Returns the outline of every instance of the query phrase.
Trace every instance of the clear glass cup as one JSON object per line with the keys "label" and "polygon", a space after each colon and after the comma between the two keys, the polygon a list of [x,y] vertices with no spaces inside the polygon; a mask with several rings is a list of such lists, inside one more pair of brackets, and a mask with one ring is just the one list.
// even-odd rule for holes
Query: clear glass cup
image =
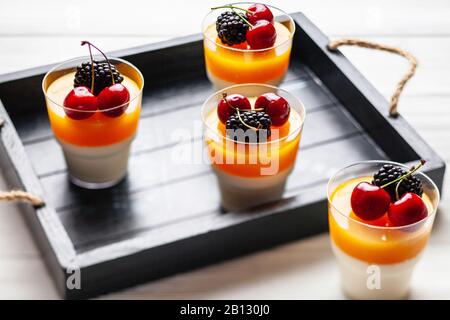
{"label": "clear glass cup", "polygon": [[[262,83],[271,84],[276,86],[281,83],[288,69],[293,38],[295,30],[295,24],[292,18],[285,12],[275,7],[268,6],[274,15],[274,20],[277,30],[277,36],[279,38],[273,47],[265,49],[254,50],[248,49],[246,43],[240,45],[230,46],[223,44],[217,36],[215,24],[218,16],[225,11],[231,9],[219,9],[213,10],[207,14],[202,23],[202,29],[204,41],[204,52],[207,75],[217,90],[234,84],[249,83]],[[231,3],[231,5],[247,8],[254,3],[248,2]],[[235,10],[239,12],[245,11]]]}
{"label": "clear glass cup", "polygon": [[428,208],[428,216],[424,219],[413,224],[398,227],[390,226],[384,216],[371,225],[357,218],[351,211],[350,199],[353,188],[360,181],[370,182],[373,174],[385,164],[392,164],[410,170],[405,166],[399,163],[387,161],[365,161],[345,167],[332,176],[327,186],[329,226],[332,248],[337,260],[341,276],[341,284],[346,295],[355,299],[399,299],[407,297],[414,268],[426,246],[432,227],[439,201],[439,190],[431,179],[426,175],[420,172],[414,174],[422,181],[424,192],[422,197]]}
{"label": "clear glass cup", "polygon": [[[210,96],[205,102],[202,108],[202,116],[204,131],[204,137],[208,158],[216,175],[221,195],[222,208],[233,211],[238,211],[280,199],[284,191],[287,178],[294,167],[298,151],[305,115],[305,110],[301,101],[289,92],[270,85],[258,84],[242,84],[232,86],[218,91]],[[281,127],[271,127],[271,136],[266,141],[258,142],[237,142],[226,135],[225,126],[219,120],[217,114],[217,107],[224,94],[240,94],[248,97],[252,105],[258,96],[269,92],[273,92],[286,99],[290,106],[291,110],[288,122]]]}
{"label": "clear glass cup", "polygon": [[[45,96],[48,114],[52,130],[63,151],[70,179],[73,183],[83,188],[98,189],[110,187],[121,181],[126,176],[130,147],[138,126],[142,99],[142,91],[144,84],[144,79],[140,71],[130,63],[122,59],[116,58],[109,58],[110,63],[114,65],[124,78],[122,84],[130,91],[130,100],[126,104],[105,110],[86,111],[72,110],[64,106],[63,102],[66,96],[73,88],[74,75],[78,66],[85,62],[90,62],[89,56],[66,61],[50,70],[45,76],[42,83],[42,88]],[[81,120],[71,118],[67,114],[73,112],[84,113]],[[93,58],[100,62],[104,61],[103,56],[97,55]]]}

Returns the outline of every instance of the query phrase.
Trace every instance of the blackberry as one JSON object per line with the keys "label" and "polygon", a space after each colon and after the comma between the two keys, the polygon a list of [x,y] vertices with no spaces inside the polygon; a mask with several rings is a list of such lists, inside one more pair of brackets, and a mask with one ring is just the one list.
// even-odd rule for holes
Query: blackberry
{"label": "blackberry", "polygon": [[[389,164],[384,164],[376,174],[375,172],[372,183],[373,184],[380,187],[406,174],[408,172],[402,168]],[[406,192],[411,192],[416,194],[422,196],[423,192],[423,188],[422,183],[416,176],[410,175],[401,181],[398,189],[399,197],[400,199]],[[384,188],[389,194],[392,202],[395,202],[397,199],[395,190],[398,183],[394,183]]]}
{"label": "blackberry", "polygon": [[230,45],[234,45],[239,44],[246,41],[246,33],[249,27],[247,23],[240,17],[238,13],[230,11],[226,11],[219,16],[216,21],[216,29],[219,37],[224,44]]}
{"label": "blackberry", "polygon": [[[244,111],[246,112],[240,112],[240,119],[238,114],[234,114],[229,117],[226,123],[227,135],[236,141],[245,142],[260,142],[267,141],[267,139],[271,134],[270,127],[272,122],[268,114],[264,112]],[[249,126],[255,128],[253,129],[249,128]]]}
{"label": "blackberry", "polygon": [[[94,90],[93,94],[97,96],[103,89],[111,85],[112,85],[111,73],[109,65],[107,62],[100,62],[93,59],[94,71]],[[91,89],[91,62],[83,62],[81,66],[77,66],[77,70],[75,76],[74,83],[74,87],[85,86]],[[119,72],[114,65],[111,65],[112,74],[113,74],[115,83],[121,83],[123,79]]]}

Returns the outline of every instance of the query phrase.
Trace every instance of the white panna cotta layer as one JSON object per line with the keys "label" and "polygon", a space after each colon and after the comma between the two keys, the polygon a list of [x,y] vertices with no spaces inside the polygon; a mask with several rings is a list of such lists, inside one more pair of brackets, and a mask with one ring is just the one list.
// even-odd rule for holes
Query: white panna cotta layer
{"label": "white panna cotta layer", "polygon": [[332,240],[332,248],[337,260],[340,272],[343,289],[348,297],[354,299],[384,299],[388,300],[406,298],[409,292],[411,279],[414,267],[420,258],[420,255],[414,258],[400,263],[386,264],[370,264],[366,262],[350,256],[335,245]]}
{"label": "white panna cotta layer", "polygon": [[214,168],[218,182],[221,194],[222,208],[232,211],[239,211],[263,204],[278,200],[280,199],[284,191],[287,179],[293,168],[293,164],[291,167],[277,173],[278,174],[256,177],[244,177],[233,175],[218,169]]}
{"label": "white panna cotta layer", "polygon": [[126,174],[131,143],[134,136],[120,142],[106,146],[94,147],[83,147],[59,141],[64,153],[71,181],[75,184],[85,188],[95,189],[106,188],[114,185],[124,178]]}

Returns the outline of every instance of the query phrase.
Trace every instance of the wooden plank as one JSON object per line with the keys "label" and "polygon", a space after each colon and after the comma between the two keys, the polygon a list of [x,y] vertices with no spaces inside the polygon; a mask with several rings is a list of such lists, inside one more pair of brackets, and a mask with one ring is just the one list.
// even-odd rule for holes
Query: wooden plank
{"label": "wooden plank", "polygon": [[[29,35],[109,35],[135,36],[142,35],[159,36],[164,35],[169,36],[199,32],[201,22],[211,6],[224,4],[222,0],[198,0],[189,4],[189,14],[185,14],[186,8],[183,0],[156,3],[150,2],[124,6],[121,9],[121,23],[111,24],[109,16],[84,14],[85,8],[89,7],[92,12],[102,12],[110,3],[106,0],[99,0],[94,3],[84,0],[70,3],[53,0],[47,0],[34,3],[24,0],[16,0],[3,7],[0,13],[0,29],[2,34]],[[326,34],[416,34],[425,35],[450,34],[450,23],[448,19],[450,9],[446,0],[434,0],[432,6],[420,0],[399,0],[395,1],[381,0],[366,2],[355,0],[347,0],[338,5],[332,0],[315,1],[311,0],[296,1],[274,0],[270,3],[289,12],[304,11]],[[183,23],[179,23],[179,16],[183,16]],[[149,20],[149,12],[153,13]]]}
{"label": "wooden plank", "polygon": [[[0,46],[2,49],[2,59],[9,62],[0,65],[0,74],[13,72],[42,65],[46,65],[56,63],[76,57],[83,56],[87,54],[86,48],[79,45],[82,40],[90,40],[106,52],[132,47],[155,42],[167,40],[169,37],[159,36],[90,36],[86,39],[87,35],[75,35],[43,36],[37,37],[33,35],[23,36],[14,36],[8,33],[0,36]],[[1,16],[4,11],[2,10]]]}

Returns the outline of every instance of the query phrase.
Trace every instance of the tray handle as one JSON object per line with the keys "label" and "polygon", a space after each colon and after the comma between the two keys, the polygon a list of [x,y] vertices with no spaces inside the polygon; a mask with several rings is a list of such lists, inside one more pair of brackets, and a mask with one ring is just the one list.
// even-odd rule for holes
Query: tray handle
{"label": "tray handle", "polygon": [[[36,207],[40,207],[44,206],[44,203],[42,199],[30,193],[24,191],[18,190],[11,190],[13,191],[4,192],[0,191],[0,202],[3,201],[17,201],[21,202],[28,203]],[[4,121],[0,116],[0,131],[4,124]]]}
{"label": "tray handle", "polygon": [[410,68],[397,84],[394,92],[391,97],[389,111],[389,115],[392,117],[398,117],[398,101],[401,94],[407,82],[412,78],[415,73],[418,63],[417,59],[409,52],[399,48],[387,45],[377,43],[369,41],[358,39],[338,39],[340,40],[331,41],[328,45],[328,50],[336,51],[338,47],[345,45],[356,46],[372,49],[384,51],[396,54],[401,56],[407,59],[410,64]]}

